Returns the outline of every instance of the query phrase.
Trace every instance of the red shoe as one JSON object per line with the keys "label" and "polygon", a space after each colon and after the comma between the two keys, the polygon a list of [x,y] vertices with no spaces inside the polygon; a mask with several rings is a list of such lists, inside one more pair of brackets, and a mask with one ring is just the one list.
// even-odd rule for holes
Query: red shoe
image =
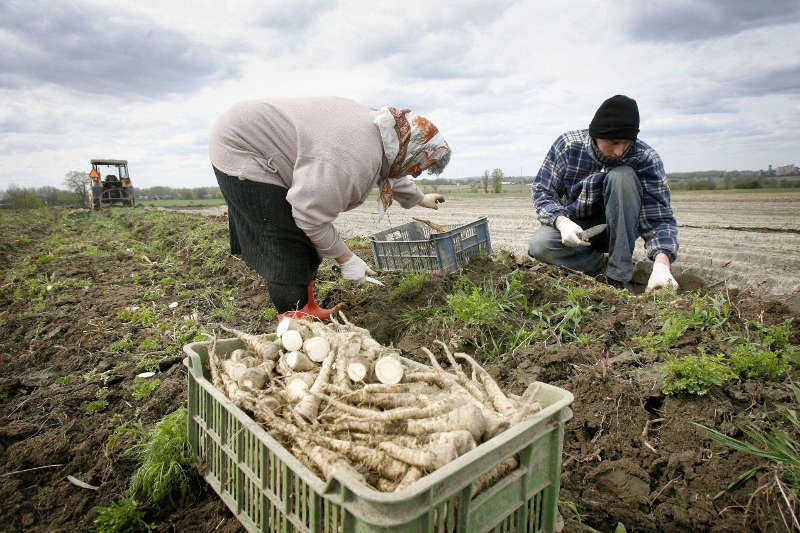
{"label": "red shoe", "polygon": [[308,300],[306,305],[299,310],[291,311],[278,315],[277,320],[280,322],[283,318],[288,317],[297,319],[312,320],[318,320],[322,321],[327,320],[337,311],[345,305],[343,304],[338,304],[329,309],[321,308],[315,301],[313,292],[314,282],[312,281],[308,287]]}

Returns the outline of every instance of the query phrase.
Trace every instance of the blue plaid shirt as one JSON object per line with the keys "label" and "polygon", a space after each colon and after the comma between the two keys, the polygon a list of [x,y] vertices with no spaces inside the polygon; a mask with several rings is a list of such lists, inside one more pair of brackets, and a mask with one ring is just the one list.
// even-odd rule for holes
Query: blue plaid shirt
{"label": "blue plaid shirt", "polygon": [[592,140],[587,130],[577,130],[564,133],[552,145],[532,185],[532,197],[537,216],[541,223],[552,226],[560,214],[572,219],[582,219],[595,215],[597,210],[602,208],[604,179],[609,166],[626,165],[631,167],[639,178],[643,191],[643,200],[639,216],[638,234],[644,239],[648,257],[652,259],[660,252],[666,253],[672,263],[676,260],[678,248],[677,226],[670,204],[670,194],[662,161],[654,149],[638,138],[622,157],[610,164],[599,160],[592,145]]}

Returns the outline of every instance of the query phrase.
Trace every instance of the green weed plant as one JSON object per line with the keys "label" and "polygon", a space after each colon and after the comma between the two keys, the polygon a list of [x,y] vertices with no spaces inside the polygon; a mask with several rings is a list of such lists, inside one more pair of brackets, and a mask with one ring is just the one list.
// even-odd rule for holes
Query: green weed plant
{"label": "green weed plant", "polygon": [[728,356],[728,360],[732,368],[736,370],[739,375],[748,378],[769,378],[776,379],[785,375],[790,367],[789,362],[782,358],[780,354],[763,348],[759,344],[743,342],[736,346]]}
{"label": "green weed plant", "polygon": [[696,395],[706,395],[713,387],[720,386],[737,377],[736,372],[727,364],[724,355],[708,355],[702,352],[696,356],[692,355],[679,358],[671,357],[663,368],[665,379],[662,389],[665,394],[678,394],[682,393]]}
{"label": "green weed plant", "polygon": [[117,313],[117,318],[121,321],[141,326],[148,326],[155,323],[155,312],[154,307],[144,307],[124,309]]}
{"label": "green weed plant", "polygon": [[134,380],[132,391],[132,395],[135,400],[140,401],[148,396],[156,389],[160,386],[161,382],[159,378],[142,378],[137,376]]}
{"label": "green weed plant", "polygon": [[714,296],[695,293],[689,296],[688,309],[682,310],[665,310],[669,306],[662,300],[662,311],[659,317],[662,325],[658,332],[649,331],[645,336],[637,336],[633,339],[647,350],[653,351],[659,348],[666,349],[672,347],[688,330],[693,329],[702,331],[719,329],[728,321],[730,309],[727,299],[722,296]]}
{"label": "green weed plant", "polygon": [[423,289],[425,284],[430,278],[428,272],[422,271],[412,271],[403,275],[397,286],[390,291],[389,295],[390,299],[395,300],[405,296],[414,296],[420,293]]}
{"label": "green weed plant", "polygon": [[134,445],[125,452],[126,456],[135,458],[140,465],[130,480],[127,495],[156,505],[177,495],[184,496],[188,493],[190,480],[193,472],[194,459],[187,438],[187,408],[180,408],[166,416],[153,427],[144,440]]}
{"label": "green weed plant", "polygon": [[97,508],[98,515],[91,528],[91,531],[99,533],[130,533],[146,531],[148,532],[155,529],[155,524],[147,523],[144,518],[144,511],[138,508],[136,502],[131,498],[123,498],[106,506],[102,506]]}

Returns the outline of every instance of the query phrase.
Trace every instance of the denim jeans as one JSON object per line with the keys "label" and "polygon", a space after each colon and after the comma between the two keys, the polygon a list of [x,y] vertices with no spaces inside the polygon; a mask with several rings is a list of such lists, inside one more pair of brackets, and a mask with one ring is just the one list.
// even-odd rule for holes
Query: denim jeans
{"label": "denim jeans", "polygon": [[605,252],[609,252],[606,270],[607,277],[617,281],[629,282],[633,275],[633,252],[638,233],[638,219],[642,202],[642,188],[636,173],[629,166],[619,166],[610,170],[605,177],[603,188],[603,210],[591,218],[573,220],[585,229],[597,224],[604,223],[608,224],[605,234],[591,240],[592,247],[566,247],[562,245],[560,232],[554,227],[543,225],[534,233],[529,242],[528,254],[537,260],[591,274],[596,274],[602,269]]}

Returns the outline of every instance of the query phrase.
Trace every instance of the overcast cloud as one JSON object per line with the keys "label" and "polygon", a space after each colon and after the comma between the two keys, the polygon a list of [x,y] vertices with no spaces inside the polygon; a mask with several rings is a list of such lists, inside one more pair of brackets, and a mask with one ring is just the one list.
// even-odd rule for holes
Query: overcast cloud
{"label": "overcast cloud", "polygon": [[0,1],[0,186],[63,186],[63,175],[72,170],[88,170],[91,157],[128,158],[135,186],[194,187],[216,185],[207,156],[207,135],[216,116],[236,101],[248,98],[331,95],[346,96],[372,106],[395,105],[423,113],[436,123],[455,151],[445,177],[475,176],[499,166],[508,175],[534,175],[551,143],[561,131],[586,127],[599,103],[613,94],[624,93],[638,100],[642,119],[641,137],[660,152],[668,172],[716,169],[755,169],[800,162],[800,144],[796,130],[800,117],[800,3],[795,0],[637,2],[470,0],[437,4],[422,0],[378,3],[363,0],[225,1],[120,0],[114,1]]}

